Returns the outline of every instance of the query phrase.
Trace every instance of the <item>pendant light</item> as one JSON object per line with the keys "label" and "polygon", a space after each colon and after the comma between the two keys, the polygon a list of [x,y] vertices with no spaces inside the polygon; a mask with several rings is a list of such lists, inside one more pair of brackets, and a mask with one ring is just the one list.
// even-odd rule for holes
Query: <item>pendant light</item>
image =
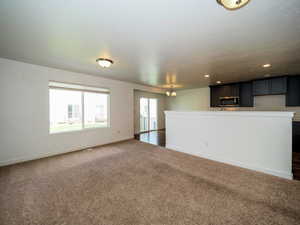
{"label": "pendant light", "polygon": [[176,97],[176,95],[177,95],[175,91],[173,90],[173,86],[171,86],[172,89],[167,91],[166,92],[166,96],[171,97]]}
{"label": "pendant light", "polygon": [[246,5],[251,1],[249,0],[216,0],[217,2],[225,8],[229,10],[235,10],[240,8]]}

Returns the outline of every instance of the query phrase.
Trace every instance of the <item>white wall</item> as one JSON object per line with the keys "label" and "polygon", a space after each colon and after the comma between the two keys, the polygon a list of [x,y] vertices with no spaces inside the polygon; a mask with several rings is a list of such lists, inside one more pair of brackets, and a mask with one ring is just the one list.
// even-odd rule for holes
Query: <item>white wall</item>
{"label": "white wall", "polygon": [[188,112],[178,112],[166,111],[166,144],[167,148],[222,162],[231,164],[250,169],[290,179],[292,178],[292,113],[284,112]]}
{"label": "white wall", "polygon": [[158,129],[164,129],[165,127],[165,117],[164,112],[166,108],[165,103],[166,98],[165,94],[152,93],[143,91],[135,90],[134,93],[134,130],[135,134],[139,133],[140,131],[140,110],[140,98],[144,97],[145,98],[155,98],[158,100],[157,107],[158,125]]}
{"label": "white wall", "polygon": [[167,108],[169,110],[173,110],[192,111],[197,110],[199,111],[204,110],[208,110],[210,106],[210,91],[209,87],[205,87],[205,88],[192,89],[177,91],[177,96],[175,97],[170,97],[166,98]]}
{"label": "white wall", "polygon": [[[29,64],[0,58],[0,100],[1,104],[0,117],[0,165],[5,165],[23,161],[66,152],[127,139],[133,138],[134,132],[134,104],[133,89],[155,92],[161,92],[161,90],[144,86],[77,73]],[[49,134],[49,101],[48,84],[49,80],[110,88],[111,92],[111,116],[110,114],[111,127],[55,134]]]}

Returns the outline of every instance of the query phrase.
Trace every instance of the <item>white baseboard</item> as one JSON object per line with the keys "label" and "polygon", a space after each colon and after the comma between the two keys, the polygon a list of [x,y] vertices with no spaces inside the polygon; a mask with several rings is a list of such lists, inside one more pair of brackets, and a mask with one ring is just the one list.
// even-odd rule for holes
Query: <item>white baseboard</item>
{"label": "white baseboard", "polygon": [[124,138],[116,141],[100,144],[102,145],[92,146],[88,146],[84,147],[84,148],[61,151],[55,151],[43,153],[37,153],[16,158],[3,161],[0,161],[0,167],[2,166],[6,166],[15,164],[28,161],[44,158],[52,156],[59,155],[72,152],[78,151],[90,148],[99,147],[103,145],[111,144],[123,141],[131,140],[134,138],[132,137],[127,137],[129,138]]}
{"label": "white baseboard", "polygon": [[167,145],[166,148],[180,152],[207,159],[219,162],[236,166],[252,170],[279,177],[291,180],[293,179],[293,175],[292,172],[290,173],[283,171],[279,171],[267,168],[258,167],[253,165],[246,164],[241,162],[228,159],[223,159],[216,157],[208,155],[201,154],[195,154],[184,152],[179,149],[175,146]]}

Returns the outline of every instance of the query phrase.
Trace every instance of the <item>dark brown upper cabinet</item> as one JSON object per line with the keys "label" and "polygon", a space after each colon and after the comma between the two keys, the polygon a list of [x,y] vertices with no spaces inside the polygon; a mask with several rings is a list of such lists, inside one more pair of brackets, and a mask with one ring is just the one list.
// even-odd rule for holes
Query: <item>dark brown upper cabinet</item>
{"label": "dark brown upper cabinet", "polygon": [[220,105],[220,101],[219,99],[221,94],[220,93],[221,91],[220,86],[211,86],[210,89],[210,95],[211,101],[210,99],[211,107],[218,107]]}
{"label": "dark brown upper cabinet", "polygon": [[253,86],[252,82],[242,82],[244,83],[240,83],[240,89],[239,93],[240,99],[240,107],[253,107],[254,103],[254,99],[252,93]]}
{"label": "dark brown upper cabinet", "polygon": [[269,80],[270,84],[270,94],[275,94],[273,95],[280,94],[286,94],[287,92],[287,77],[280,77],[278,78],[273,78]]}
{"label": "dark brown upper cabinet", "polygon": [[235,97],[239,96],[240,100],[239,107],[253,107],[254,103],[254,96],[267,95],[275,95],[286,94],[286,106],[300,106],[300,76],[284,76],[282,77],[277,77],[259,80],[244,82],[229,84],[224,85],[210,86],[211,96],[211,107],[220,107],[220,97]]}
{"label": "dark brown upper cabinet", "polygon": [[265,95],[269,94],[269,84],[268,80],[255,80],[257,81],[253,81],[253,95],[256,96],[261,95]]}
{"label": "dark brown upper cabinet", "polygon": [[286,106],[300,106],[300,76],[289,76],[287,82],[287,89],[286,102]]}
{"label": "dark brown upper cabinet", "polygon": [[233,83],[235,84],[220,85],[214,86],[210,86],[211,100],[211,107],[219,107],[220,105],[220,98],[225,97],[238,97],[239,95],[240,88],[239,83]]}
{"label": "dark brown upper cabinet", "polygon": [[253,94],[254,96],[265,95],[271,95],[286,94],[287,92],[287,77],[278,77],[274,78],[260,80],[257,80],[253,81]]}
{"label": "dark brown upper cabinet", "polygon": [[239,96],[239,84],[229,84],[227,85],[222,85],[218,86],[220,89],[220,96],[218,97],[228,97]]}

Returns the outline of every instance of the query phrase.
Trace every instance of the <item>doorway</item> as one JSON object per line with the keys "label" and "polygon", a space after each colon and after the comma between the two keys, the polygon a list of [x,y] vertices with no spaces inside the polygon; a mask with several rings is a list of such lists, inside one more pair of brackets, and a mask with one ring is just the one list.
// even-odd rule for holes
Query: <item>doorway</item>
{"label": "doorway", "polygon": [[146,132],[156,130],[158,129],[157,122],[157,99],[153,98],[146,98],[142,97],[141,99],[140,97],[140,132]]}

